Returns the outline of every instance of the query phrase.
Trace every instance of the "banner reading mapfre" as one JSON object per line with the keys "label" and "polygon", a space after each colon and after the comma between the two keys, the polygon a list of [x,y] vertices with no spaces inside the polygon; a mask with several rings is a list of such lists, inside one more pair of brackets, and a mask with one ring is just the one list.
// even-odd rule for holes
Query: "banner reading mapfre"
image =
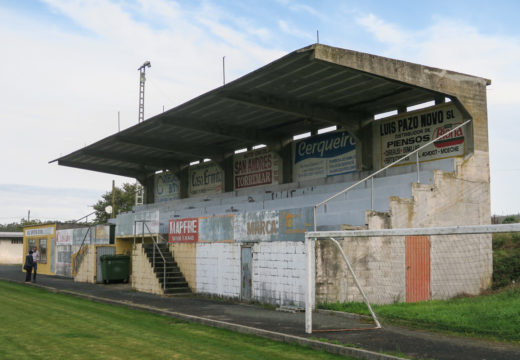
{"label": "banner reading mapfre", "polygon": [[[448,134],[450,130],[463,123],[464,119],[454,104],[449,103],[387,118],[374,123],[374,137],[380,139],[381,159],[381,166],[385,166],[393,162],[444,134],[447,134],[419,152],[419,161],[427,161],[465,155],[465,128],[460,128]],[[399,163],[399,165],[414,163],[416,159],[415,154]]]}
{"label": "banner reading mapfre", "polygon": [[185,219],[173,220],[169,220],[169,242],[198,242],[198,218],[183,218]]}

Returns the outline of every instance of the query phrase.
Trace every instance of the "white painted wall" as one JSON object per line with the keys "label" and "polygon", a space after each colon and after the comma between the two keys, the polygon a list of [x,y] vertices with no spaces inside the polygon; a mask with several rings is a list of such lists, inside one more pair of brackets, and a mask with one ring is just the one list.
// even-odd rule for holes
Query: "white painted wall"
{"label": "white painted wall", "polygon": [[304,246],[303,242],[287,242],[264,242],[258,243],[253,246],[253,272],[252,279],[253,283],[252,296],[254,300],[262,302],[280,305],[294,305],[304,307],[305,303],[305,287],[306,279]]}
{"label": "white painted wall", "polygon": [[[263,242],[252,244],[252,300],[267,303],[282,305],[293,305],[304,306],[305,286],[305,265],[304,244],[300,242]],[[197,292],[227,297],[240,297],[241,291],[241,244],[233,243],[199,243],[197,247]]]}
{"label": "white painted wall", "polygon": [[236,243],[202,243],[197,244],[196,267],[197,292],[227,297],[240,297],[240,259],[241,257],[240,244]]}
{"label": "white painted wall", "polygon": [[0,264],[20,264],[24,262],[24,258],[25,254],[23,254],[23,243],[19,244],[12,244],[10,239],[0,239]]}

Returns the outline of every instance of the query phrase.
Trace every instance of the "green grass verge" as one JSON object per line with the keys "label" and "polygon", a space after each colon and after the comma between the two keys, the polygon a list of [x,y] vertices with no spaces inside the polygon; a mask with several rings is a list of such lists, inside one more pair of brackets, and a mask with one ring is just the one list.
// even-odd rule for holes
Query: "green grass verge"
{"label": "green grass verge", "polygon": [[61,294],[55,294],[34,287],[0,281],[0,359],[255,359],[346,359],[339,356],[299,346],[277,342],[258,337],[181,321],[158,315],[119,306],[98,303]]}
{"label": "green grass verge", "polygon": [[[492,294],[472,297],[457,298],[445,301],[436,300],[414,303],[400,303],[373,307],[377,315],[387,322],[405,324],[418,328],[444,331],[469,336],[474,336],[505,341],[520,342],[520,286],[515,286]],[[369,315],[367,307],[361,303],[329,303],[320,305],[320,308]]]}

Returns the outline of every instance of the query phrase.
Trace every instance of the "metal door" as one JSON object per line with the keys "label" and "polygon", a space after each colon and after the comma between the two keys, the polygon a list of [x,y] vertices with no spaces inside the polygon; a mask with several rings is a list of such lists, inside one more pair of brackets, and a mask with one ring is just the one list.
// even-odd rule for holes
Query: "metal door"
{"label": "metal door", "polygon": [[249,247],[242,247],[241,250],[241,299],[247,301],[251,300],[252,291],[251,293],[252,285],[252,248],[248,246]]}
{"label": "metal door", "polygon": [[429,236],[406,236],[406,302],[412,302],[425,301],[430,299],[430,240]]}

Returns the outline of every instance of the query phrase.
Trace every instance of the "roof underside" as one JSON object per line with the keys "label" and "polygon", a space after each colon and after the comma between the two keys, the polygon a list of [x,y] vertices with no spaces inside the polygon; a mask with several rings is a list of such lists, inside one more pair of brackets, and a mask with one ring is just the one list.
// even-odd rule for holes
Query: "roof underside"
{"label": "roof underside", "polygon": [[362,126],[373,120],[373,115],[438,99],[448,95],[342,65],[333,61],[320,59],[315,56],[315,49],[325,45],[313,45],[292,53],[236,80],[134,126],[58,159],[58,164],[141,179],[159,170],[180,170],[191,162],[207,158],[219,162],[231,155],[238,149],[265,144],[276,150],[291,140],[294,135],[334,125],[347,129],[355,136]]}

